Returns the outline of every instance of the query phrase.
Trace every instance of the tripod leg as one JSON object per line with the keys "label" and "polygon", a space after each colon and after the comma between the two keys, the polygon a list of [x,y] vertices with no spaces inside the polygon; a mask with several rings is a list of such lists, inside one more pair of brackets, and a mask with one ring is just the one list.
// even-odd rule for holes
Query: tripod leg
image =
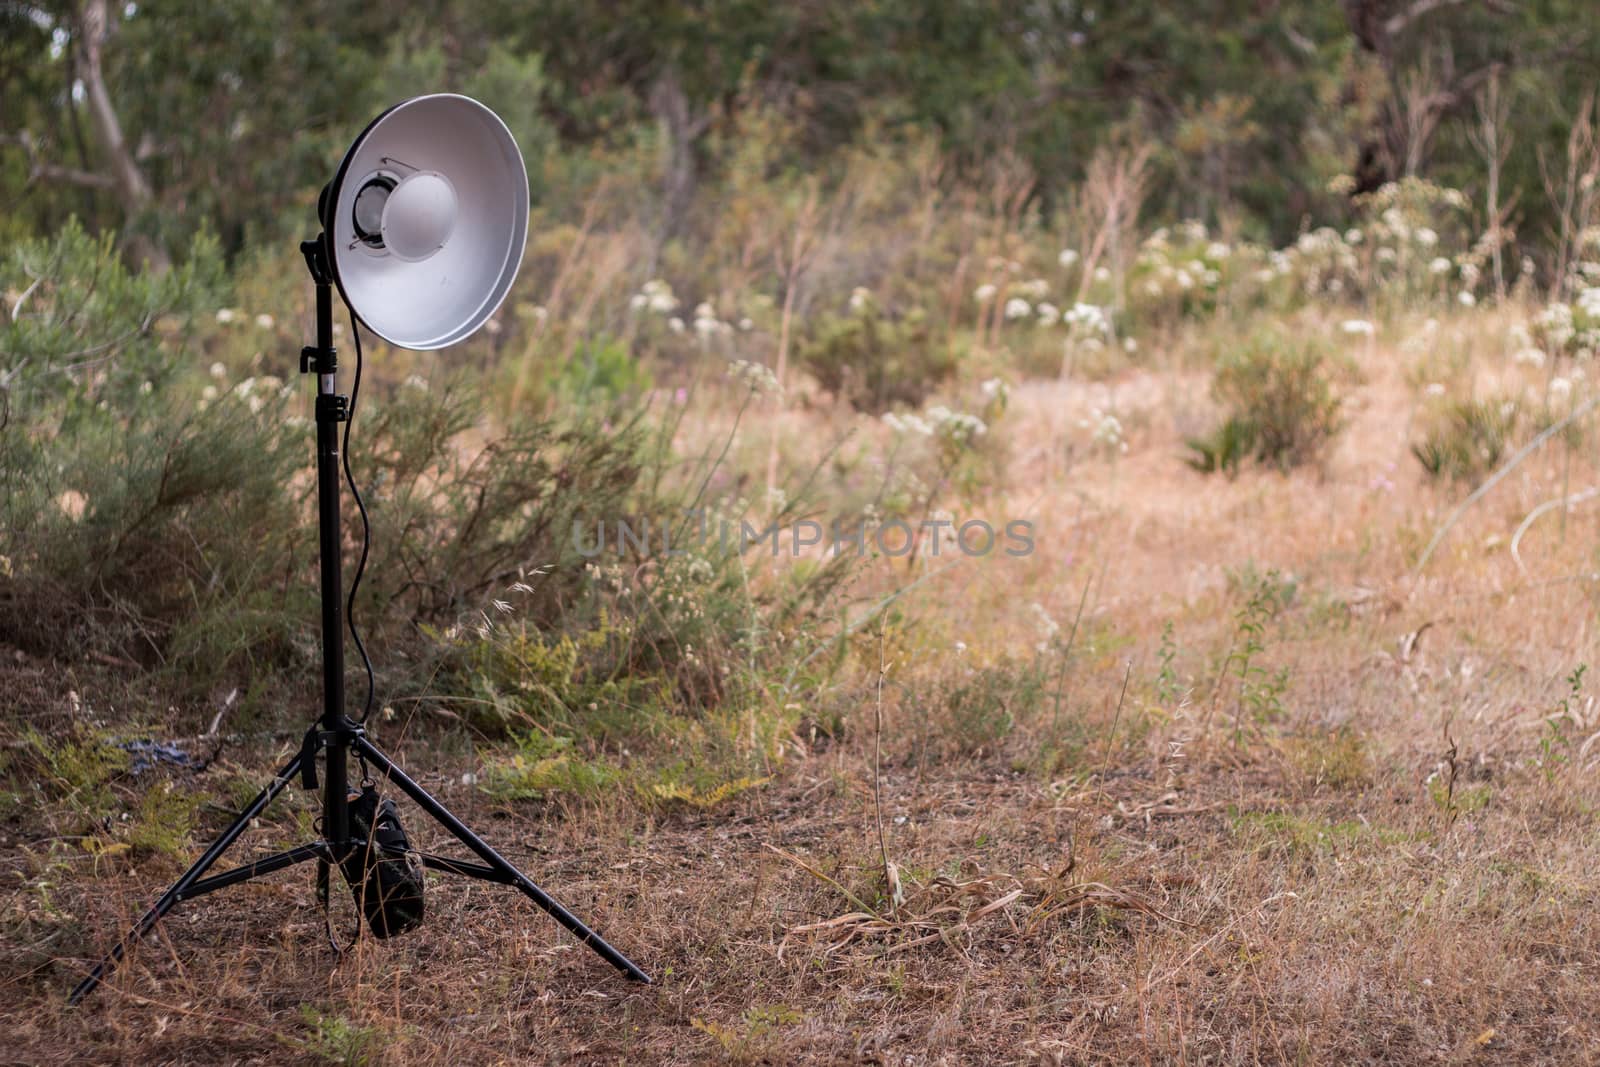
{"label": "tripod leg", "polygon": [[326,842],[318,841],[267,856],[224,872],[192,883],[180,898],[187,900],[313,859],[324,860],[330,855],[330,849]]}
{"label": "tripod leg", "polygon": [[156,901],[131,930],[70,994],[68,1004],[74,1006],[95,989],[124,957],[130,944],[142,938],[160,919],[183,899],[190,889],[236,840],[254,818],[291,782],[301,765],[301,757],[297,753],[187,871]]}
{"label": "tripod leg", "polygon": [[649,984],[651,978],[575,916],[550,897],[531,880],[480,838],[437,800],[396,766],[364,736],[358,736],[353,743],[355,750],[378,768],[384,776],[398,787],[509,883],[519,889],[587,946],[631,979]]}

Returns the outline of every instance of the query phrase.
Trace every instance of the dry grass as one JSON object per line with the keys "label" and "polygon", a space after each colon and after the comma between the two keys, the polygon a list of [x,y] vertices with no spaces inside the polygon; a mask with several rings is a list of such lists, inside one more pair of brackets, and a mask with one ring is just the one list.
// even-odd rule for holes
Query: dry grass
{"label": "dry grass", "polygon": [[[1595,508],[1545,516],[1522,541],[1523,574],[1506,547],[1521,518],[1550,498],[1600,480],[1588,449],[1535,455],[1466,515],[1419,575],[1417,554],[1462,493],[1426,483],[1407,452],[1422,382],[1400,324],[1374,342],[1342,340],[1359,368],[1344,435],[1323,468],[1204,479],[1180,461],[1205,380],[1174,353],[1163,372],[1019,386],[1007,419],[1010,468],[982,509],[1034,518],[1040,547],[1031,559],[974,561],[933,577],[913,595],[920,629],[891,636],[878,781],[872,723],[881,643],[862,654],[844,731],[795,737],[772,783],[708,811],[650,809],[619,798],[496,807],[458,779],[472,761],[414,742],[409,761],[538,880],[658,977],[654,989],[629,986],[532,908],[501,889],[434,878],[425,928],[387,945],[367,940],[335,967],[305,877],[281,876],[185,906],[90,1005],[71,1013],[61,1001],[77,973],[175,872],[170,858],[96,858],[47,834],[40,811],[13,812],[0,842],[6,931],[0,1022],[9,1039],[0,1059],[26,1063],[352,1062],[385,1063],[1593,1062],[1600,1059],[1599,713],[1562,680],[1596,656]],[[932,698],[936,681],[1038,642],[1035,600],[1066,629],[1089,583],[1069,666],[1049,667],[1045,698],[1009,711],[1012,728],[963,753],[937,746],[951,710]],[[1284,680],[1278,712],[1260,719],[1244,709],[1230,659],[1247,590],[1275,570],[1294,592],[1266,627],[1259,664]],[[1449,318],[1431,356],[1459,379],[1507,374],[1485,338],[1501,327],[1491,311]],[[1071,451],[1079,415],[1113,401],[1128,432],[1129,452],[1112,460]],[[41,723],[71,714],[40,664],[14,663],[8,675],[35,695],[20,713]],[[784,434],[826,415],[789,410]],[[274,754],[258,752],[238,771],[259,776]]]}

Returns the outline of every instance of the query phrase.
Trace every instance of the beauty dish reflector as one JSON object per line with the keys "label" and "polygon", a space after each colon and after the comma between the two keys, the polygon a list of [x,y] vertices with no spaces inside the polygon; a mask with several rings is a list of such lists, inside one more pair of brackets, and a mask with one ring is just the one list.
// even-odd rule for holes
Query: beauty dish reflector
{"label": "beauty dish reflector", "polygon": [[484,324],[506,298],[521,263],[528,223],[529,186],[523,157],[505,124],[485,105],[462,95],[439,94],[410,98],[378,116],[352,144],[322,197],[321,212],[332,275],[345,302],[368,329],[395,346],[419,350],[439,349],[464,340]]}

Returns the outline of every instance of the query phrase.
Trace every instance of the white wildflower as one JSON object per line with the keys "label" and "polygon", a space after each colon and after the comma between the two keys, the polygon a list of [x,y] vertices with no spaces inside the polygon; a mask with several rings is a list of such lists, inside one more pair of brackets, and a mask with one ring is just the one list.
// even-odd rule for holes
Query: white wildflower
{"label": "white wildflower", "polygon": [[1060,631],[1060,627],[1041,603],[1035,602],[1030,605],[1030,609],[1034,615],[1038,626],[1039,640],[1035,647],[1041,653],[1047,651],[1051,642]]}
{"label": "white wildflower", "polygon": [[1431,260],[1428,267],[1431,274],[1438,275],[1446,274],[1450,272],[1452,268],[1452,263],[1447,257],[1439,256]]}
{"label": "white wildflower", "polygon": [[973,295],[975,300],[981,304],[986,303],[993,299],[997,291],[996,286],[990,283],[985,283],[978,286],[974,291]]}
{"label": "white wildflower", "polygon": [[730,376],[743,383],[754,392],[765,394],[780,392],[779,384],[773,371],[765,365],[746,360],[738,360],[730,363]]}
{"label": "white wildflower", "polygon": [[1550,304],[1535,317],[1535,326],[1552,347],[1558,351],[1564,350],[1573,339],[1576,333],[1573,309],[1567,304],[1557,302]]}
{"label": "white wildflower", "polygon": [[652,279],[642,286],[640,292],[646,299],[646,305],[651,310],[661,314],[667,314],[677,309],[679,303],[671,288],[663,279]]}
{"label": "white wildflower", "polygon": [[1397,238],[1402,241],[1406,240],[1410,235],[1410,229],[1401,211],[1395,207],[1391,207],[1382,212],[1381,219],[1385,227]]}
{"label": "white wildflower", "polygon": [[1123,444],[1121,423],[1113,413],[1103,412],[1096,408],[1091,411],[1092,430],[1091,439],[1097,445],[1109,448],[1116,448]]}
{"label": "white wildflower", "polygon": [[1111,321],[1107,310],[1096,305],[1081,302],[1074,305],[1063,317],[1064,321],[1076,334],[1088,336],[1109,336],[1111,331]]}
{"label": "white wildflower", "polygon": [[914,433],[924,436],[930,436],[933,431],[933,427],[919,415],[913,413],[899,414],[890,411],[881,417],[882,422],[896,433]]}
{"label": "white wildflower", "polygon": [[988,400],[1005,399],[1009,394],[1009,387],[1005,381],[997,376],[983,381],[980,386],[980,393]]}
{"label": "white wildflower", "polygon": [[1032,313],[1032,308],[1028,301],[1019,297],[1014,297],[1007,300],[1004,309],[1005,319],[1014,320],[1029,317]]}
{"label": "white wildflower", "polygon": [[979,417],[968,413],[952,411],[941,404],[930,409],[927,414],[934,431],[941,437],[958,444],[964,444],[987,433],[987,424]]}
{"label": "white wildflower", "polygon": [[1058,256],[1058,263],[1063,268],[1070,268],[1078,262],[1080,257],[1078,252],[1074,249],[1069,248],[1061,250]]}

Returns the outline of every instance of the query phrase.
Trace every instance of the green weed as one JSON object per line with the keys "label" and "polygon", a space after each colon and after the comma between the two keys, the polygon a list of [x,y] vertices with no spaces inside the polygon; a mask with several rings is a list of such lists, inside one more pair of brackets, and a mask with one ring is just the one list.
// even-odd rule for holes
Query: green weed
{"label": "green weed", "polygon": [[931,392],[954,371],[957,362],[947,342],[934,337],[926,313],[917,308],[899,318],[891,317],[880,308],[876,300],[867,301],[857,310],[841,316],[824,315],[819,319],[810,338],[801,346],[800,361],[826,390],[848,401],[854,409],[876,414],[898,406],[919,408]]}
{"label": "green weed", "polygon": [[1288,667],[1270,671],[1259,662],[1266,649],[1266,626],[1283,608],[1292,596],[1293,585],[1282,580],[1277,570],[1270,570],[1250,584],[1246,603],[1236,612],[1233,646],[1225,665],[1225,671],[1237,685],[1237,713],[1235,717],[1235,744],[1242,743],[1242,716],[1247,712],[1254,723],[1263,724],[1280,719],[1286,711],[1283,701],[1289,682]]}
{"label": "green weed", "polygon": [[1248,458],[1283,471],[1319,459],[1341,427],[1340,404],[1328,372],[1329,353],[1326,344],[1316,339],[1292,337],[1271,328],[1250,333],[1239,345],[1222,354],[1211,389],[1224,410],[1224,422],[1209,435],[1189,440],[1191,467],[1205,473],[1219,471],[1232,476]]}
{"label": "green weed", "polygon": [[1432,416],[1421,441],[1411,445],[1412,454],[1429,477],[1474,486],[1496,468],[1514,445],[1523,412],[1515,400],[1489,398],[1478,400],[1454,401]]}
{"label": "green weed", "polygon": [[300,1009],[301,1022],[309,1032],[305,1038],[297,1039],[284,1037],[284,1041],[319,1061],[349,1067],[369,1067],[377,1062],[392,1038],[392,1033],[379,1026],[358,1024],[341,1015],[330,1014],[312,1005],[302,1005]]}
{"label": "green weed", "polygon": [[1285,742],[1284,751],[1290,762],[1314,786],[1327,786],[1336,790],[1354,789],[1365,785],[1371,777],[1371,759],[1364,736],[1352,726],[1344,725],[1336,729],[1315,735],[1289,739]]}

